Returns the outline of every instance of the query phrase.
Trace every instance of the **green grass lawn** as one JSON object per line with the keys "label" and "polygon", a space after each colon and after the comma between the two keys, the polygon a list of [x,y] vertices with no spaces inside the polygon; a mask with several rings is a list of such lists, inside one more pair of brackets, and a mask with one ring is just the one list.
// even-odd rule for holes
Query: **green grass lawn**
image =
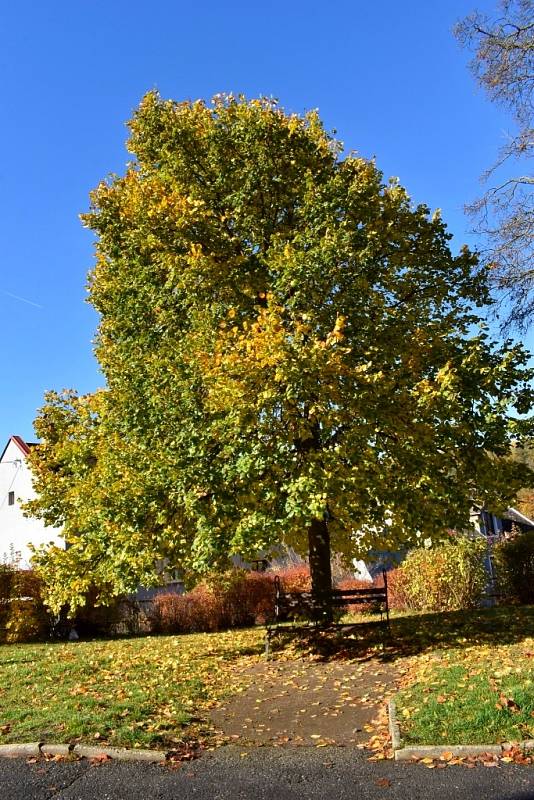
{"label": "green grass lawn", "polygon": [[0,646],[0,743],[19,741],[71,742],[80,741],[132,747],[171,747],[186,735],[197,735],[203,726],[202,718],[206,709],[224,697],[244,687],[248,682],[243,670],[262,653],[263,632],[260,628],[220,633],[87,642]]}
{"label": "green grass lawn", "polygon": [[[249,685],[246,668],[262,656],[264,629],[260,628],[219,633],[86,642],[0,646],[0,744],[12,741],[87,742],[134,747],[171,748],[185,739],[210,736],[205,714],[212,705]],[[398,615],[392,619],[390,637],[385,626],[362,617],[353,629],[323,634],[307,628],[301,639],[293,634],[275,644],[275,657],[354,658],[366,663],[369,656],[398,664],[403,675],[402,686],[396,701],[404,744],[494,743],[534,738],[534,607],[514,607],[436,614]]]}
{"label": "green grass lawn", "polygon": [[397,708],[403,744],[487,744],[534,739],[534,607],[512,607],[444,615],[441,634],[436,628],[439,620],[431,619],[423,629],[423,636],[430,640],[435,636],[433,646],[411,645],[412,654],[404,661],[405,675],[404,685],[397,698]]}

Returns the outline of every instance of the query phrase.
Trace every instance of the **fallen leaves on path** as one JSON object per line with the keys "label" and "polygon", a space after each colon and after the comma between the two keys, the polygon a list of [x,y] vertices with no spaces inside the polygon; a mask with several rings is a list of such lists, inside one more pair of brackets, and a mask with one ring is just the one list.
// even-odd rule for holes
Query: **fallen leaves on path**
{"label": "fallen leaves on path", "polygon": [[372,737],[362,746],[374,752],[368,759],[370,761],[376,761],[388,759],[392,759],[394,755],[389,732],[389,725],[387,703],[383,703],[379,708],[377,716],[372,721],[371,725],[366,726],[366,730],[373,733]]}
{"label": "fallen leaves on path", "polygon": [[366,732],[374,732],[375,728],[370,723],[385,695],[394,689],[397,670],[390,665],[385,665],[376,660],[361,662],[355,659],[348,661],[319,661],[307,658],[259,663],[251,667],[250,674],[253,678],[250,688],[239,695],[231,698],[212,713],[214,724],[225,732],[238,735],[245,741],[280,746],[287,743],[321,747],[332,745],[349,745],[362,741]]}

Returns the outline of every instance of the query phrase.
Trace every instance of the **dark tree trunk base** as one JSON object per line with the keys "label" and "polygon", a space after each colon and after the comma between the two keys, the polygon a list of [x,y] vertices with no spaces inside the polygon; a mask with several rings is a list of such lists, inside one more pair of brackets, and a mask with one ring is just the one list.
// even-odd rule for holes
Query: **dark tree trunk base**
{"label": "dark tree trunk base", "polygon": [[317,621],[329,623],[333,620],[331,597],[332,584],[330,542],[329,532],[327,522],[323,520],[313,519],[308,530],[309,554],[312,593],[317,610]]}

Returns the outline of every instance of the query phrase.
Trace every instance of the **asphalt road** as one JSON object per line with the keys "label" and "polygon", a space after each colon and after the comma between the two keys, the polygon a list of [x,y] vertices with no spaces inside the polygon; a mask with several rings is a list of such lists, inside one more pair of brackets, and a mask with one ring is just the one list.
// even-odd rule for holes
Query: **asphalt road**
{"label": "asphalt road", "polygon": [[72,763],[40,761],[31,765],[20,759],[1,759],[0,764],[0,800],[157,800],[291,800],[361,800],[395,798],[406,800],[440,800],[444,798],[470,800],[534,800],[534,767],[523,767],[512,764],[494,768],[480,766],[470,769],[461,766],[430,770],[420,765],[385,762],[369,762],[362,753],[351,748],[284,748],[262,747],[247,751],[237,747],[227,747],[204,755],[199,759],[173,770],[165,766],[134,763],[110,762],[95,765],[83,760]]}

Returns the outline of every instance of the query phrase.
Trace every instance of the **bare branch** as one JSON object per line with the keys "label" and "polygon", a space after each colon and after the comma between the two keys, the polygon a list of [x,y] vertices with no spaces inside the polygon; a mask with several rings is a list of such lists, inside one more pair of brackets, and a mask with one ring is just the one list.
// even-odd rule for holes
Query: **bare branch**
{"label": "bare branch", "polygon": [[[527,162],[534,149],[534,131],[532,122],[534,75],[534,0],[502,0],[499,4],[501,16],[493,21],[477,11],[456,25],[455,34],[460,43],[474,51],[471,68],[477,81],[494,101],[507,108],[513,113],[518,129],[500,150],[497,160],[482,176],[483,181],[509,167],[513,161]],[[490,270],[493,286],[500,291],[503,303],[507,308],[503,329],[516,328],[524,332],[534,318],[534,176],[522,169],[519,175],[503,175],[497,184],[486,189],[486,193],[465,208],[475,222],[474,230],[483,236],[483,255]]]}

